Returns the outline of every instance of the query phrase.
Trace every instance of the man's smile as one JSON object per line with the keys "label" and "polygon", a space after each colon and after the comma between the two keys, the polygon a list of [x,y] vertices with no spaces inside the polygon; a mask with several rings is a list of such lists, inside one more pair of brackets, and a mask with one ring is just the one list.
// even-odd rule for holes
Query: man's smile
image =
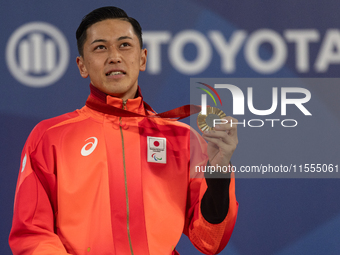
{"label": "man's smile", "polygon": [[126,72],[119,70],[110,70],[112,71],[108,71],[105,75],[107,76],[111,76],[124,75],[126,74]]}

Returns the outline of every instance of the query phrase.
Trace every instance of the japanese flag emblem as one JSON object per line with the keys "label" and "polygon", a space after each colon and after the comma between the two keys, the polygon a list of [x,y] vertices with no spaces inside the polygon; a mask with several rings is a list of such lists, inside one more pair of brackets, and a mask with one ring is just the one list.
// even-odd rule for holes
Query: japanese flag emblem
{"label": "japanese flag emblem", "polygon": [[147,139],[147,145],[148,149],[147,156],[147,162],[158,163],[166,163],[166,138],[158,137],[152,137],[148,136]]}

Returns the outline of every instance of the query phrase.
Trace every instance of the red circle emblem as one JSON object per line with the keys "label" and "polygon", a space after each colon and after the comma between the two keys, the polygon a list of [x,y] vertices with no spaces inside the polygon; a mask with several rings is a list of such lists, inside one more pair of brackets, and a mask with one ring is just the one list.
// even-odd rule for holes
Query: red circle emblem
{"label": "red circle emblem", "polygon": [[154,141],[154,146],[157,147],[161,144],[157,141]]}

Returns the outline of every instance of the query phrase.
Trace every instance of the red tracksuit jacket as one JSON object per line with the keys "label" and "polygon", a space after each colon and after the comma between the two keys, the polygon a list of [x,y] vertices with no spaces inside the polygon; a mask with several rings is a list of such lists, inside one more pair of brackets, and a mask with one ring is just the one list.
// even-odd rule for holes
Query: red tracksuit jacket
{"label": "red tracksuit jacket", "polygon": [[[197,249],[206,254],[214,254],[220,252],[226,245],[231,235],[236,219],[238,205],[235,196],[235,183],[232,177],[229,188],[229,210],[224,222],[217,224],[211,224],[205,220],[200,211],[200,201],[206,189],[205,178],[193,178],[193,166],[206,164],[207,158],[203,152],[206,148],[206,142],[196,133],[190,134],[190,128],[185,124],[160,118],[126,117],[119,117],[95,111],[84,105],[82,109],[43,121],[34,128],[24,146],[16,191],[13,221],[9,241],[13,254],[41,255],[54,254],[59,255],[70,254],[85,255],[123,254],[152,255],[175,254],[175,248],[183,232],[188,236]],[[123,103],[121,99],[103,95],[91,86],[91,97],[122,109]],[[128,99],[124,108],[130,111],[143,114],[146,112],[141,94],[136,99]]]}

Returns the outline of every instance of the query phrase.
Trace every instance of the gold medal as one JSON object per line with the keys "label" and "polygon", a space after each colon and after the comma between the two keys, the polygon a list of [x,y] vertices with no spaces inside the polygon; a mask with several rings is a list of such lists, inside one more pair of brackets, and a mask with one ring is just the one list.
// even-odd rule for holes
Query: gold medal
{"label": "gold medal", "polygon": [[207,107],[207,113],[208,114],[204,115],[200,113],[199,114],[197,118],[197,124],[199,128],[201,131],[202,132],[213,130],[214,130],[213,123],[214,125],[214,119],[222,119],[226,117],[226,114],[221,110],[215,107]]}

